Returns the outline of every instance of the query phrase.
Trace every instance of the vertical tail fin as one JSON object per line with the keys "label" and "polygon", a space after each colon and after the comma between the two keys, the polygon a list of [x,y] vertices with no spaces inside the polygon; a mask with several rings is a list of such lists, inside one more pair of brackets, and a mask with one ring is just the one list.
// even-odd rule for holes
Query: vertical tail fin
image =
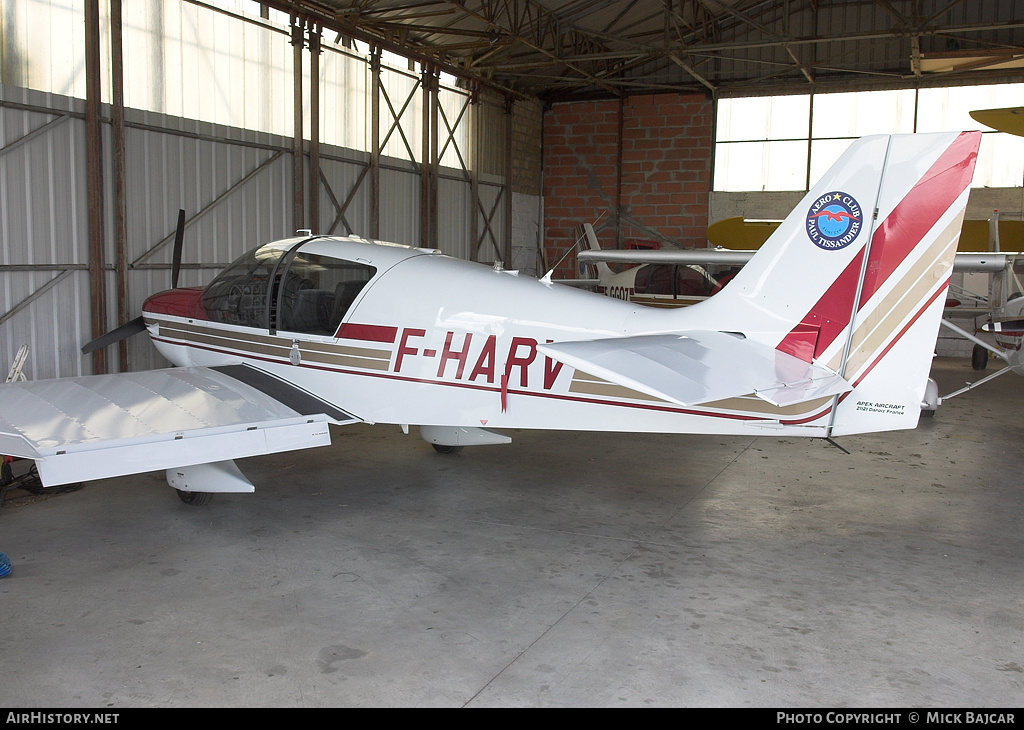
{"label": "vertical tail fin", "polygon": [[[589,250],[597,251],[602,250],[592,224],[588,223],[584,223],[577,226],[576,239],[584,241]],[[602,261],[582,263],[580,267],[593,267],[595,271],[595,278],[604,280],[609,278],[615,274],[608,264]]]}
{"label": "vertical tail fin", "polygon": [[696,308],[702,328],[738,331],[788,354],[837,372],[853,387],[831,411],[830,431],[832,435],[916,427],[952,267],[980,139],[979,132],[864,137],[854,143],[807,195],[730,284],[713,298]]}

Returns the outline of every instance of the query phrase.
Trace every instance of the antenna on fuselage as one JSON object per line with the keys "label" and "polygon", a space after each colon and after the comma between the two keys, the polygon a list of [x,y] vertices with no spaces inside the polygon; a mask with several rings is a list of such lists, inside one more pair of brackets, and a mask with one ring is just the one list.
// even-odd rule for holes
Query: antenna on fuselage
{"label": "antenna on fuselage", "polygon": [[[586,236],[586,231],[583,226],[579,226],[580,230],[580,234],[575,239],[558,260],[540,280],[545,283],[551,283],[553,273],[569,254],[577,248],[580,243]],[[591,225],[593,227],[597,225],[604,216],[607,211],[605,209]]]}

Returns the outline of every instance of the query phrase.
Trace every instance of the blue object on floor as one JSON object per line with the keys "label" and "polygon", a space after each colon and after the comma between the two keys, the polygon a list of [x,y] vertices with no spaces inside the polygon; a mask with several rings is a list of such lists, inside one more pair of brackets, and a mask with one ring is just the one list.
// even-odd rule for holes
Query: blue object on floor
{"label": "blue object on floor", "polygon": [[0,577],[6,576],[10,574],[12,570],[11,562],[5,553],[0,553]]}

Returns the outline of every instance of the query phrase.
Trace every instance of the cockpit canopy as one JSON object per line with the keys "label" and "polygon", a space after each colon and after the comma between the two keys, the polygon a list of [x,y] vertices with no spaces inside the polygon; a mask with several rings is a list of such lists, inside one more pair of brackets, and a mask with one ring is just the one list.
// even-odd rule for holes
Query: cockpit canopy
{"label": "cockpit canopy", "polygon": [[316,252],[317,238],[293,244],[272,243],[246,253],[222,272],[203,292],[202,305],[209,321],[268,330],[273,333],[279,330],[334,337],[348,309],[359,293],[376,273],[376,267]]}

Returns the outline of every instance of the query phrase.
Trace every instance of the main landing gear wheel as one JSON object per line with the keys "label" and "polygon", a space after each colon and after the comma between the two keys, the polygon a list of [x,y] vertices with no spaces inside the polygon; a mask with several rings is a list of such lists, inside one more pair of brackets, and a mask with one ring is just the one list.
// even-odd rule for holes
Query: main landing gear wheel
{"label": "main landing gear wheel", "polygon": [[989,357],[989,351],[980,345],[975,344],[972,353],[972,368],[979,371],[986,369]]}
{"label": "main landing gear wheel", "polygon": [[463,450],[464,446],[456,446],[437,444],[431,444],[435,451],[440,454],[449,455],[454,455],[459,453]]}
{"label": "main landing gear wheel", "polygon": [[211,501],[213,494],[205,492],[192,492],[180,490],[175,490],[183,503],[195,506],[200,506],[208,504]]}

